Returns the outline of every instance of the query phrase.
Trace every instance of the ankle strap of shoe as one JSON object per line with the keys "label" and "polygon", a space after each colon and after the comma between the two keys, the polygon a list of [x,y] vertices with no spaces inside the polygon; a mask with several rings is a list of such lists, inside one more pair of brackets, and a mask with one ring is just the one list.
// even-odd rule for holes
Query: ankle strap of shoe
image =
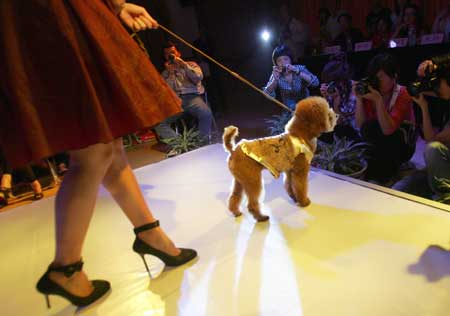
{"label": "ankle strap of shoe", "polygon": [[51,272],[59,272],[63,273],[66,277],[70,277],[76,272],[78,272],[82,270],[83,264],[84,264],[82,260],[79,261],[69,265],[56,267],[52,266],[49,266],[48,271]]}
{"label": "ankle strap of shoe", "polygon": [[136,235],[144,231],[152,229],[157,227],[160,226],[159,221],[160,220],[156,220],[155,222],[147,224],[134,228],[134,232]]}

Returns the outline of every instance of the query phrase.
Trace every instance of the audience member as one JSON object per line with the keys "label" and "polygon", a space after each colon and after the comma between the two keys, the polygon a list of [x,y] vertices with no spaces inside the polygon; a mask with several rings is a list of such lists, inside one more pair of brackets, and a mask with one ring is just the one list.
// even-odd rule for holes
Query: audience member
{"label": "audience member", "polygon": [[292,65],[292,56],[288,47],[282,45],[275,48],[272,55],[273,69],[271,76],[267,84],[264,88],[264,92],[276,98],[276,91],[278,90],[281,100],[284,104],[292,109],[294,109],[297,102],[309,96],[310,94],[308,87],[316,87],[320,84],[318,78],[314,75],[303,65]]}
{"label": "audience member", "polygon": [[366,27],[368,38],[372,38],[378,30],[379,20],[383,18],[387,18],[391,21],[389,25],[392,25],[391,15],[391,11],[387,8],[383,7],[382,3],[383,2],[379,0],[375,0],[374,5],[372,9],[369,13],[366,18]]}
{"label": "audience member", "polygon": [[334,112],[340,115],[333,133],[324,134],[324,141],[329,141],[333,139],[331,136],[335,135],[340,138],[345,137],[354,140],[358,140],[360,137],[355,124],[355,112],[356,98],[352,90],[352,71],[350,66],[347,61],[345,53],[341,53],[331,57],[329,62],[325,66],[321,74],[322,83],[320,91],[323,97],[325,97],[333,108]]}
{"label": "audience member", "polygon": [[340,46],[342,51],[348,52],[354,50],[354,45],[355,43],[363,41],[364,37],[362,33],[359,29],[352,27],[352,17],[347,11],[343,11],[338,14],[337,20],[341,27],[341,32],[334,41],[334,44]]}
{"label": "audience member", "polygon": [[279,45],[286,45],[291,50],[292,58],[292,62],[295,63],[299,61],[299,58],[303,57],[305,53],[305,50],[310,40],[310,33],[309,26],[295,18],[291,16],[291,13],[289,9],[288,5],[284,4],[280,7],[280,32]]}
{"label": "audience member", "polygon": [[[413,98],[420,108],[422,115],[422,120],[421,125],[424,139],[427,143],[424,155],[426,165],[424,170],[420,170],[396,183],[392,188],[405,192],[421,196],[427,198],[431,198],[450,205],[450,121],[448,121],[445,127],[439,131],[435,130],[432,124],[429,108],[429,103],[422,92],[418,98]],[[423,77],[425,74],[425,69],[432,69],[436,66],[435,72],[439,81],[435,89],[441,99],[450,100],[450,54],[421,63],[419,67],[418,74]]]}
{"label": "audience member", "polygon": [[397,26],[393,34],[392,38],[408,38],[408,46],[414,46],[418,44],[420,39],[422,35],[427,34],[423,22],[423,17],[422,13],[420,9],[417,5],[410,3],[405,5],[401,17],[401,22]]}
{"label": "audience member", "polygon": [[388,54],[381,54],[376,56],[370,61],[368,69],[368,87],[361,82],[354,85],[354,90],[357,99],[355,117],[357,126],[360,130],[363,140],[371,144],[368,162],[367,179],[383,183],[388,182],[398,171],[401,164],[409,160],[415,151],[414,126],[414,116],[412,108],[412,100],[405,87],[401,86],[397,83],[398,72],[394,58]]}
{"label": "audience member", "polygon": [[[198,126],[200,134],[207,142],[210,135],[213,118],[212,113],[209,107],[205,102],[204,97],[205,89],[202,83],[203,75],[202,71],[198,64],[192,61],[184,61],[181,57],[181,53],[173,42],[169,42],[164,49],[165,65],[165,69],[162,73],[163,77],[169,85],[178,95],[182,100],[182,107],[185,112],[190,114],[198,120]],[[163,139],[176,137],[177,135],[171,126],[180,116],[176,115],[165,120],[154,128],[159,137]]]}
{"label": "audience member", "polygon": [[328,27],[330,19],[331,20],[332,19],[330,11],[326,8],[320,8],[319,11],[319,27],[320,25],[319,37],[318,46],[321,52],[323,49],[331,44],[333,39],[332,35]]}
{"label": "audience member", "polygon": [[450,41],[450,0],[446,8],[439,13],[436,17],[433,24],[432,32],[435,33],[443,33],[444,35],[444,39],[446,42]]}
{"label": "audience member", "polygon": [[12,192],[13,175],[17,176],[24,182],[29,184],[33,192],[33,198],[36,200],[42,199],[44,195],[43,194],[41,185],[30,165],[21,168],[13,169],[3,153],[2,149],[0,147],[0,164],[1,176],[0,189],[5,200],[8,201],[8,199],[13,197]]}
{"label": "audience member", "polygon": [[371,39],[372,39],[373,48],[387,48],[389,47],[389,43],[392,37],[392,21],[390,17],[391,16],[389,16],[384,15],[379,18],[375,32],[372,37]]}
{"label": "audience member", "polygon": [[395,0],[394,3],[394,7],[391,15],[391,19],[393,23],[394,28],[396,28],[401,22],[402,13],[404,9],[405,6],[411,3],[411,0]]}

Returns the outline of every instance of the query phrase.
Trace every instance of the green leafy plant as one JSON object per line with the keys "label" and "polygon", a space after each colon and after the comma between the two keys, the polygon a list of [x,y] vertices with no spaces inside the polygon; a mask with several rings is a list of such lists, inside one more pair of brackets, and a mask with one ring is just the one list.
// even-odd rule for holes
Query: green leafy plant
{"label": "green leafy plant", "polygon": [[353,176],[363,170],[367,167],[366,152],[369,146],[369,144],[365,142],[357,142],[349,140],[346,138],[339,138],[334,135],[334,141],[330,144],[323,142],[319,140],[317,149],[313,159],[311,165],[318,168],[334,172],[340,174]]}
{"label": "green leafy plant", "polygon": [[175,137],[162,139],[160,140],[168,145],[174,150],[180,154],[199,148],[207,144],[207,140],[201,136],[199,130],[195,127],[188,129],[183,119],[182,122],[182,131]]}
{"label": "green leafy plant", "polygon": [[285,132],[285,126],[291,118],[292,117],[292,113],[286,111],[279,115],[273,115],[270,119],[266,119],[265,121],[268,125],[268,129],[270,133],[270,135],[277,135],[281,134]]}

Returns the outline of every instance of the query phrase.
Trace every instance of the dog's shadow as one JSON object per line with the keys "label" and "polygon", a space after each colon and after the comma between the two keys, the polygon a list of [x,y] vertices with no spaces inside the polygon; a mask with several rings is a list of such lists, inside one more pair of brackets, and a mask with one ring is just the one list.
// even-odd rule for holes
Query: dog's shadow
{"label": "dog's shadow", "polygon": [[408,267],[408,271],[413,274],[424,275],[429,282],[436,282],[440,280],[445,277],[450,276],[450,250],[449,250],[437,245],[430,245],[422,254],[418,260],[418,262],[409,266]]}

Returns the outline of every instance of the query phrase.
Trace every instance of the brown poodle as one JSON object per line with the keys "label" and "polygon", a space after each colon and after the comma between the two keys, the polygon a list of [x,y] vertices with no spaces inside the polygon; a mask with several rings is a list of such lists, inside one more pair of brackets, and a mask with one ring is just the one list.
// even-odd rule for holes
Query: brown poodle
{"label": "brown poodle", "polygon": [[248,198],[248,209],[257,221],[265,221],[270,218],[260,212],[259,198],[263,188],[262,179],[262,169],[268,169],[276,179],[281,173],[285,173],[284,185],[289,196],[300,206],[304,207],[310,204],[310,200],[307,195],[307,179],[311,160],[316,147],[316,139],[322,132],[329,132],[333,130],[337,120],[337,116],[324,98],[320,97],[310,97],[299,102],[293,115],[285,128],[285,133],[272,137],[263,138],[249,141],[244,139],[235,145],[235,138],[238,134],[238,128],[233,126],[226,127],[223,136],[223,143],[225,148],[230,154],[228,161],[229,169],[234,178],[232,191],[228,201],[229,209],[236,217],[242,214],[239,208],[244,190]]}

